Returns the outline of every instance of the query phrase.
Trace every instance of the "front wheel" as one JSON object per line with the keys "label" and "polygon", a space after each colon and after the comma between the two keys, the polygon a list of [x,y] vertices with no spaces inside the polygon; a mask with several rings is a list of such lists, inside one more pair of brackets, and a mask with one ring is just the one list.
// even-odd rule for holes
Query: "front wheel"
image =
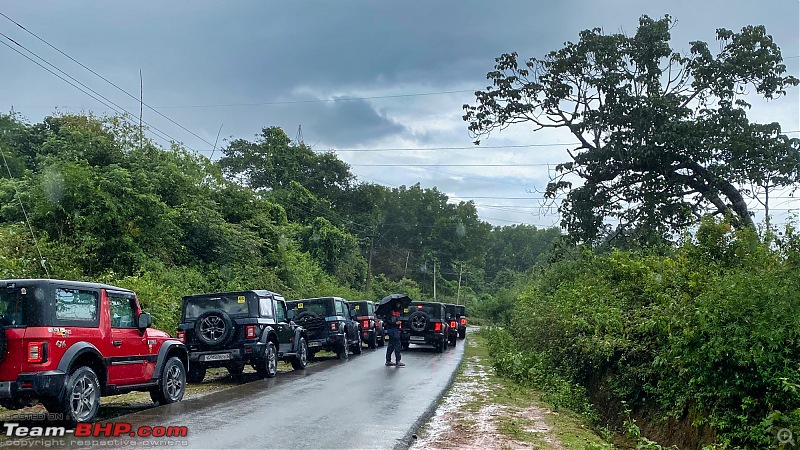
{"label": "front wheel", "polygon": [[349,358],[349,352],[346,335],[345,335],[343,336],[342,337],[342,342],[338,349],[337,350],[337,358],[343,360],[345,360]]}
{"label": "front wheel", "polygon": [[186,372],[182,361],[177,357],[171,357],[163,367],[160,379],[157,387],[150,391],[151,399],[156,403],[160,405],[164,405],[180,401],[183,397],[185,393],[186,381]]}
{"label": "front wheel", "polygon": [[296,357],[292,358],[291,362],[292,366],[295,370],[301,370],[306,368],[308,361],[308,348],[306,340],[304,337],[300,337],[298,351],[297,349]]}
{"label": "front wheel", "polygon": [[257,374],[261,377],[272,378],[277,375],[277,352],[274,343],[268,340],[265,352],[265,357],[260,361],[256,367]]}

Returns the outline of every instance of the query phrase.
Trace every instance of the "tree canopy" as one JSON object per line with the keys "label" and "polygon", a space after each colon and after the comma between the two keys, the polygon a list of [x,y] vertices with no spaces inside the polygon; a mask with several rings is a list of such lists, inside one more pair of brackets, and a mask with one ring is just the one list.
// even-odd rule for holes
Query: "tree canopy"
{"label": "tree canopy", "polygon": [[648,229],[657,236],[696,223],[703,214],[730,216],[735,227],[754,226],[745,198],[744,183],[773,188],[797,183],[800,140],[787,138],[778,123],[761,124],[751,122],[747,116],[749,93],[771,100],[786,94],[786,88],[798,85],[798,79],[787,74],[779,48],[763,26],[747,26],[737,33],[723,28],[716,31],[721,50],[713,54],[706,42],[691,42],[689,53],[684,55],[669,46],[674,22],[669,16],[656,20],[643,16],[634,35],[606,34],[599,28],[580,32],[578,43],[567,42],[562,49],[550,52],[543,58],[519,62],[517,53],[504,54],[496,59],[495,69],[486,75],[492,85],[475,93],[477,105],[464,105],[464,118],[477,143],[493,131],[519,123],[530,123],[534,129],[565,129],[579,142],[569,151],[570,161],[557,165],[556,174],[546,188],[546,196],[552,199],[565,194],[560,206],[562,225],[575,240],[589,241],[598,237],[611,219],[619,221],[618,231],[628,228]]}

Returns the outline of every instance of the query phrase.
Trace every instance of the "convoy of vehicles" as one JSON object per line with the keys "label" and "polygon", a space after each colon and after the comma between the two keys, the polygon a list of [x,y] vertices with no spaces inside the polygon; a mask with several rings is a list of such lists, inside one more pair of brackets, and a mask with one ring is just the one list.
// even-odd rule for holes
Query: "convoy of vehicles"
{"label": "convoy of vehicles", "polygon": [[[288,361],[295,370],[302,370],[318,351],[332,351],[341,359],[362,352],[362,342],[373,348],[384,345],[383,319],[375,315],[376,304],[366,300],[350,302],[340,297],[325,297],[287,301],[279,294],[268,290],[250,290],[189,295],[182,298],[180,322],[175,339],[165,332],[151,328],[151,315],[142,311],[136,294],[130,290],[105,284],[47,279],[0,279],[0,406],[15,410],[38,402],[69,424],[93,421],[99,409],[101,397],[135,391],[149,392],[152,400],[161,405],[183,400],[187,382],[200,383],[208,368],[224,367],[233,375],[240,375],[247,364],[252,366],[260,377],[275,377],[279,360]],[[441,352],[461,334],[461,326],[466,327],[464,307],[432,302],[413,302],[401,315],[401,342],[405,349],[411,344],[429,345]]]}

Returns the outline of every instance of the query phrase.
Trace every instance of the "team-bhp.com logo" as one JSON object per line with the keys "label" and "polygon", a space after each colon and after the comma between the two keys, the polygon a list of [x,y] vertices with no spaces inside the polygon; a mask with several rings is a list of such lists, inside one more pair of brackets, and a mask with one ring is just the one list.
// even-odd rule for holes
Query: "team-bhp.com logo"
{"label": "team-bhp.com logo", "polygon": [[189,429],[185,426],[140,426],[134,427],[129,423],[79,423],[73,430],[63,426],[24,426],[19,423],[7,422],[3,424],[6,437],[18,438],[33,437],[62,437],[66,436],[83,437],[131,437],[164,438],[186,437]]}

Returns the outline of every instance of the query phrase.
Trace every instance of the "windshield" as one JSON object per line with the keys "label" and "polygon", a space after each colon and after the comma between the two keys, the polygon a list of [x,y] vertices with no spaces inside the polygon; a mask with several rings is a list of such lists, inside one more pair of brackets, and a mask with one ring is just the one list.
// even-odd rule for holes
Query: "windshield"
{"label": "windshield", "polygon": [[219,311],[223,311],[230,315],[244,315],[248,314],[248,304],[245,296],[240,294],[234,294],[224,295],[225,294],[205,297],[188,297],[185,309],[185,320],[195,319],[205,312],[214,310]]}
{"label": "windshield", "polygon": [[295,314],[298,315],[303,312],[312,312],[325,317],[335,315],[334,310],[334,303],[333,299],[314,299],[310,300],[302,300],[287,302],[287,308],[295,311]]}

